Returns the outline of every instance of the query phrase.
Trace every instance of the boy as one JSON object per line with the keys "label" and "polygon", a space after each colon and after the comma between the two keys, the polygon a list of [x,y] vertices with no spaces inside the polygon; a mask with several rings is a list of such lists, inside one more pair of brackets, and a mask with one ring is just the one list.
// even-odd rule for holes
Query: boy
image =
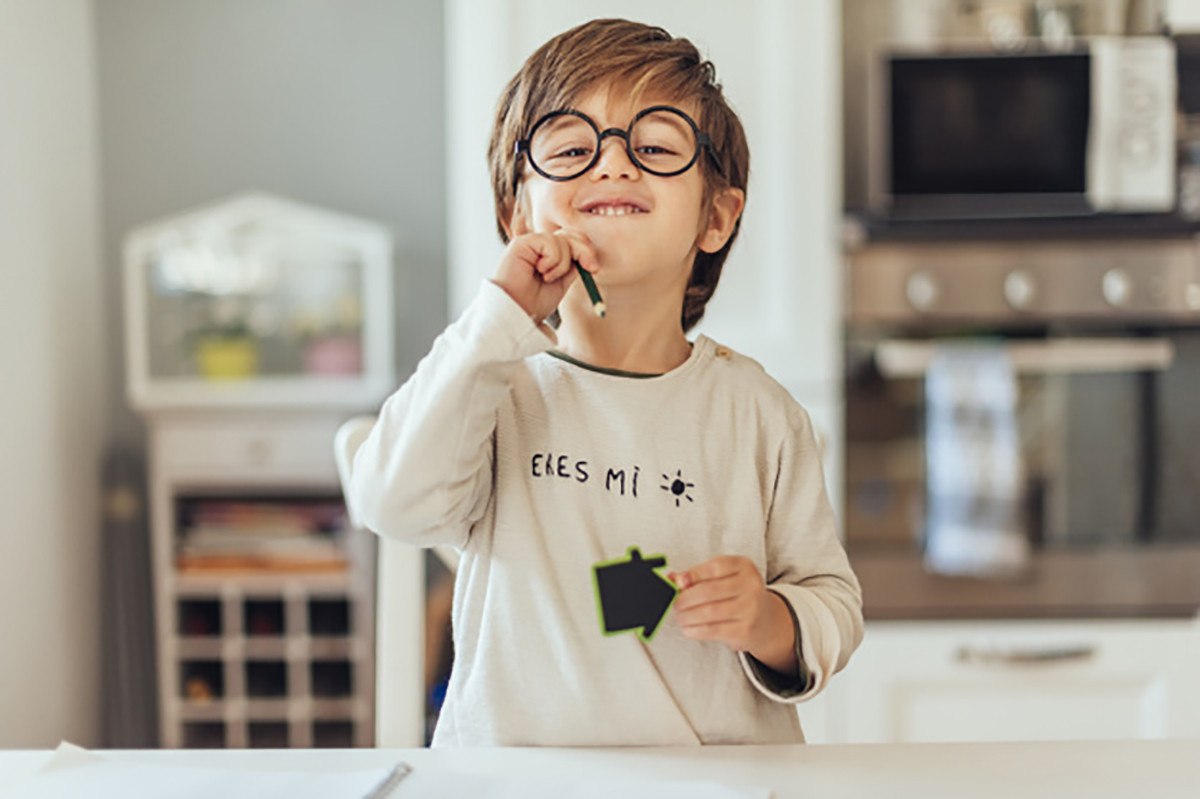
{"label": "boy", "polygon": [[[845,662],[862,637],[861,594],[836,533],[807,413],[756,364],[700,335],[691,343],[684,334],[700,319],[737,231],[747,183],[748,153],[741,125],[694,46],[655,27],[601,19],[562,33],[533,54],[502,95],[489,150],[498,224],[507,248],[491,280],[382,411],[377,426],[356,457],[349,497],[368,528],[420,546],[447,544],[460,549],[453,617],[455,664],[433,745],[661,745],[801,742],[803,738],[793,703],[812,697]],[[606,636],[598,621],[592,566],[624,557],[632,547],[684,570],[668,574],[680,590],[668,615],[648,642],[632,634]],[[595,275],[608,315],[596,315],[577,273]]]}

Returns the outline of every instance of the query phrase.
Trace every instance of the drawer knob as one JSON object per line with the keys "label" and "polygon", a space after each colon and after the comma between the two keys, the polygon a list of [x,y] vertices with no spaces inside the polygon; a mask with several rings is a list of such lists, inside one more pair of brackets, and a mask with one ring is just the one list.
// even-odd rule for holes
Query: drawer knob
{"label": "drawer knob", "polygon": [[1011,307],[1018,310],[1026,310],[1031,306],[1036,294],[1036,287],[1033,280],[1027,272],[1018,269],[1011,272],[1006,276],[1003,287],[1005,296]]}
{"label": "drawer knob", "polygon": [[1133,292],[1133,285],[1130,276],[1124,269],[1114,268],[1105,273],[1102,279],[1102,293],[1106,301],[1114,308],[1126,307],[1131,301]]}
{"label": "drawer knob", "polygon": [[912,274],[908,279],[906,285],[906,295],[913,308],[920,311],[927,311],[931,309],[938,299],[939,289],[935,280],[928,272],[919,271]]}

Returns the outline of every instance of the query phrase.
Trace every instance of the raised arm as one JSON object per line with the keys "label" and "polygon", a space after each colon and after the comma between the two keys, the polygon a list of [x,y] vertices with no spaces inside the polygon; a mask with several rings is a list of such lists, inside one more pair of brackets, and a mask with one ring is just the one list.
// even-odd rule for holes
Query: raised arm
{"label": "raised arm", "polygon": [[523,359],[548,348],[551,342],[500,286],[487,282],[459,320],[445,330],[409,380],[383,404],[377,424],[357,452],[347,493],[363,525],[377,533],[421,546],[447,544],[461,548],[471,526],[484,512],[492,484],[492,447],[497,409],[508,394],[511,378]]}
{"label": "raised arm", "polygon": [[594,271],[596,258],[589,245],[546,233],[516,237],[508,247],[492,281],[487,282],[463,315],[438,338],[411,378],[382,407],[378,421],[354,457],[347,497],[363,525],[381,534],[421,546],[448,545],[462,548],[473,524],[482,517],[491,493],[496,412],[509,394],[512,377],[523,360],[554,345],[553,333],[542,321],[554,309],[575,276],[571,263],[574,257]]}

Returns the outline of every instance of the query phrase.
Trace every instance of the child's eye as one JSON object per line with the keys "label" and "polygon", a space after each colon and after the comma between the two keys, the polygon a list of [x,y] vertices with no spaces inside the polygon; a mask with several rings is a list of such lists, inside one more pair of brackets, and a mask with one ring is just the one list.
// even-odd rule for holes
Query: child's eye
{"label": "child's eye", "polygon": [[637,153],[644,155],[652,156],[661,155],[675,155],[675,152],[665,147],[657,146],[647,145],[638,148]]}
{"label": "child's eye", "polygon": [[581,158],[590,156],[591,152],[590,149],[582,147],[573,147],[558,152],[553,155],[552,158]]}

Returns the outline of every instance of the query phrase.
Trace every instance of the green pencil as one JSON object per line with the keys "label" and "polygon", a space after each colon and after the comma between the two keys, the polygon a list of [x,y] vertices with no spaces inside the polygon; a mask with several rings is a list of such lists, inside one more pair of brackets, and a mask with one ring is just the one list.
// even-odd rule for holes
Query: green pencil
{"label": "green pencil", "polygon": [[605,317],[606,313],[606,306],[601,296],[590,272],[582,268],[579,262],[573,259],[572,262],[577,270],[583,282],[595,313],[600,317]]}

